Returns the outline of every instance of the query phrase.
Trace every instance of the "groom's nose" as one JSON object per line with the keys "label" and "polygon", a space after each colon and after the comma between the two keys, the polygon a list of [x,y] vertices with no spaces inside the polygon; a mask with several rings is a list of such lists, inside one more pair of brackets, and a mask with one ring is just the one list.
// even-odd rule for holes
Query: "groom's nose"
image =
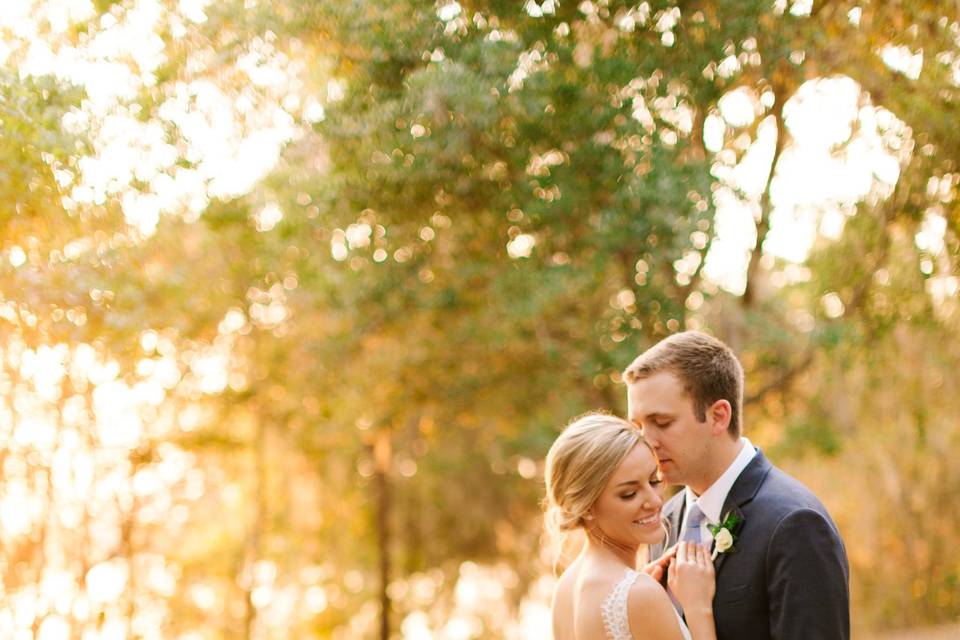
{"label": "groom's nose", "polygon": [[656,452],[660,447],[659,440],[655,436],[653,429],[645,429],[641,431],[644,438],[654,450]]}

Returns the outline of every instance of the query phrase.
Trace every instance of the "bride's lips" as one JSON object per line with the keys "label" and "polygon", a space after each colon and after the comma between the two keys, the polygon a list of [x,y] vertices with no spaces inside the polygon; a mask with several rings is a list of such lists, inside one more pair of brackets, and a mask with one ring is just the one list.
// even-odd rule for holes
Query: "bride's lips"
{"label": "bride's lips", "polygon": [[636,520],[632,522],[637,525],[642,527],[646,527],[655,525],[659,526],[661,519],[661,514],[659,510],[652,515]]}

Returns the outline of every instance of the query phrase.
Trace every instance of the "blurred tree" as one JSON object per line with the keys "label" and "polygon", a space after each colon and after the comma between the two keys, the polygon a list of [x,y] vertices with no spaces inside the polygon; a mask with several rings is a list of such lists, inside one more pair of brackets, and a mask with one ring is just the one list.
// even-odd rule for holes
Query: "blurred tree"
{"label": "blurred tree", "polygon": [[[89,497],[65,571],[89,598],[99,577],[126,566],[123,607],[105,603],[95,613],[135,634],[205,632],[218,637],[369,637],[376,631],[378,597],[393,620],[380,615],[381,634],[397,635],[397,622],[420,609],[436,627],[459,605],[452,589],[468,560],[493,567],[515,606],[541,572],[539,507],[542,457],[561,425],[583,410],[624,408],[618,373],[640,350],[680,328],[709,328],[735,346],[747,366],[750,434],[826,497],[851,545],[857,622],[862,629],[948,620],[958,612],[955,519],[937,514],[955,477],[948,462],[958,443],[954,381],[958,242],[956,97],[958,18],[956,4],[768,1],[654,2],[342,2],[287,0],[270,6],[226,1],[195,11],[183,3],[104,2],[61,35],[44,32],[59,48],[88,47],[112,28],[150,23],[138,37],[163,51],[160,57],[114,55],[139,80],[106,106],[60,79],[13,71],[29,50],[16,46],[1,77],[0,276],[7,435],[42,414],[60,430],[50,445],[27,439],[4,449],[7,482],[29,488],[49,515],[6,537],[4,589],[28,596],[54,564],[44,540],[73,540],[54,516],[79,497],[54,486],[53,458],[79,436],[86,456],[112,451],[93,476],[116,508]],[[820,202],[816,224],[840,211],[842,232],[819,235],[802,265],[776,257],[768,244],[803,136],[813,134],[792,119],[808,92],[829,92],[836,77],[853,79],[856,97],[846,138],[832,142],[835,158],[866,145],[895,164],[895,177],[875,175],[855,202]],[[716,241],[725,241],[718,209],[731,203],[753,217],[740,286],[721,287],[705,272]],[[58,379],[62,390],[46,396],[24,365],[49,346],[63,350],[62,363],[97,361]],[[136,391],[137,437],[112,441],[110,399],[99,387]],[[476,616],[481,637],[504,636],[508,614],[491,604]],[[132,149],[105,187],[89,184],[113,152]],[[163,490],[148,491],[165,472],[176,478]],[[743,97],[740,119],[724,104]],[[34,632],[55,613],[33,617]]]}

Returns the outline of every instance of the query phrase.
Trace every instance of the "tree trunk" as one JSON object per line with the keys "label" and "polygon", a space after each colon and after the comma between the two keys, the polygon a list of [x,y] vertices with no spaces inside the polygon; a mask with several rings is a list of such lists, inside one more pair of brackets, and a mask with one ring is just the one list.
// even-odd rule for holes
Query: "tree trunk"
{"label": "tree trunk", "polygon": [[266,420],[262,411],[258,411],[253,448],[255,471],[254,488],[256,504],[254,518],[249,532],[244,569],[247,581],[245,585],[245,607],[243,636],[245,640],[252,640],[256,618],[256,608],[252,600],[252,593],[255,586],[255,566],[260,556],[260,551],[266,513]]}
{"label": "tree trunk", "polygon": [[379,568],[381,612],[379,636],[380,640],[389,640],[390,634],[390,626],[389,622],[391,605],[388,589],[390,573],[390,550],[391,538],[389,526],[389,514],[391,503],[389,480],[388,476],[391,464],[391,444],[389,431],[381,430],[377,435],[374,443],[375,483],[377,494],[377,512],[375,517],[379,552]]}
{"label": "tree trunk", "polygon": [[755,303],[756,291],[756,279],[759,272],[760,260],[762,256],[762,246],[770,227],[770,216],[772,208],[771,193],[771,188],[779,161],[785,146],[787,133],[783,118],[784,104],[788,96],[785,87],[775,83],[772,89],[775,97],[775,101],[770,115],[773,119],[776,129],[776,141],[768,175],[760,201],[760,217],[756,225],[756,241],[748,263],[746,284],[742,299],[743,306],[748,309]]}

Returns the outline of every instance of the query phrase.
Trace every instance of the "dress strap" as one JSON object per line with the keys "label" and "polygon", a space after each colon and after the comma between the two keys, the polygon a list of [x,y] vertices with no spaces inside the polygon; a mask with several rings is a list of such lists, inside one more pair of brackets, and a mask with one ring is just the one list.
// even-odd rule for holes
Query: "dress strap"
{"label": "dress strap", "polygon": [[625,572],[623,578],[618,582],[602,604],[601,610],[604,627],[609,640],[633,640],[629,627],[627,601],[630,589],[638,576],[638,572],[628,568]]}

